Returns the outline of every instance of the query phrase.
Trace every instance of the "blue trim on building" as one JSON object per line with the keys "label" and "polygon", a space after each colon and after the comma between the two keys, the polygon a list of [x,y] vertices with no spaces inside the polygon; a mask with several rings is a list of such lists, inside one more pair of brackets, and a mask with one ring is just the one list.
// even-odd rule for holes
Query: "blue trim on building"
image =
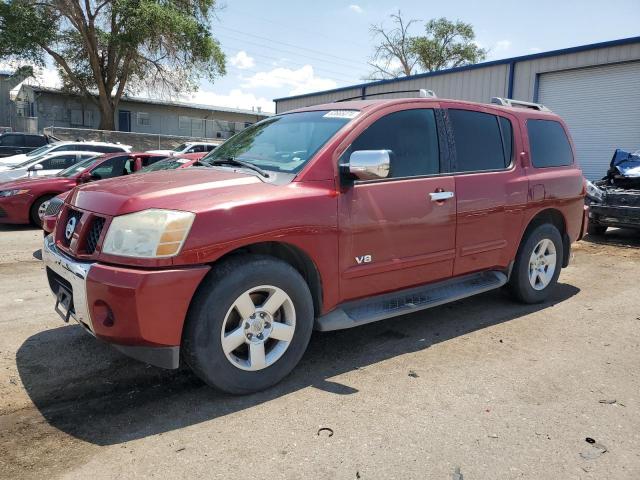
{"label": "blue trim on building", "polygon": [[[371,86],[383,85],[400,81],[404,81],[430,77],[457,72],[513,63],[559,55],[575,53],[595,49],[626,45],[640,42],[640,36],[627,38],[597,43],[568,48],[497,60],[459,67],[433,72],[429,72],[395,79],[383,80],[337,88],[328,90],[293,96],[274,99],[273,102],[309,97],[318,95],[335,93],[358,88],[362,89]],[[510,98],[513,92],[509,93]]]}
{"label": "blue trim on building", "polygon": [[514,83],[515,75],[515,70],[516,62],[512,60],[509,64],[508,85],[507,99],[508,98],[513,98]]}

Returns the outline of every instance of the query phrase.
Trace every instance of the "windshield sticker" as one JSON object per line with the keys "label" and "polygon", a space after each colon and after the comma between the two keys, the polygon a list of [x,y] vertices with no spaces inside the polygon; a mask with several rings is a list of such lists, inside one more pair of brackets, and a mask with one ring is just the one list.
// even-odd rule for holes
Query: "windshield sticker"
{"label": "windshield sticker", "polygon": [[333,118],[348,119],[352,119],[356,117],[360,112],[356,110],[332,110],[325,114],[322,118]]}

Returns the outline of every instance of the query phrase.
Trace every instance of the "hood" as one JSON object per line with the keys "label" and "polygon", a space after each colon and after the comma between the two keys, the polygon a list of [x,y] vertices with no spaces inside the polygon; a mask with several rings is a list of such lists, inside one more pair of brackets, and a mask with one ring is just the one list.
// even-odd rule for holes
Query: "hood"
{"label": "hood", "polygon": [[10,166],[18,164],[23,162],[28,159],[27,155],[25,154],[17,154],[19,155],[15,155],[8,157],[0,158],[0,165],[3,166]]}
{"label": "hood", "polygon": [[28,172],[27,168],[22,168],[18,169],[12,169],[4,171],[0,171],[0,182],[2,182],[28,177],[29,172]]}
{"label": "hood", "polygon": [[191,211],[197,213],[228,202],[243,202],[263,198],[274,190],[277,186],[264,182],[256,175],[243,173],[230,169],[206,168],[190,168],[185,169],[151,172],[141,175],[133,175],[90,183],[75,189],[69,199],[69,203],[83,209],[112,216],[135,212],[151,208],[160,208]]}
{"label": "hood", "polygon": [[49,176],[41,177],[29,178],[21,178],[16,180],[12,180],[0,183],[0,190],[19,189],[35,189],[43,187],[50,188],[55,191],[58,184],[62,188],[68,184],[75,185],[75,179],[66,178],[66,177]]}

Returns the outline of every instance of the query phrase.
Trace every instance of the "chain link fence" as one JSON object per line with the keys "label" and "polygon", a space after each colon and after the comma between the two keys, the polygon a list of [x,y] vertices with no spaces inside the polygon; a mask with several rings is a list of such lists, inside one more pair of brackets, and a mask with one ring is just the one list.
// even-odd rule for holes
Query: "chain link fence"
{"label": "chain link fence", "polygon": [[114,143],[118,143],[131,146],[134,151],[142,151],[160,149],[171,149],[180,144],[186,142],[200,141],[205,142],[222,142],[227,138],[212,138],[192,136],[181,136],[141,133],[77,128],[59,127],[52,126],[43,128],[43,133],[61,140],[70,141],[82,140],[87,141],[96,141]]}

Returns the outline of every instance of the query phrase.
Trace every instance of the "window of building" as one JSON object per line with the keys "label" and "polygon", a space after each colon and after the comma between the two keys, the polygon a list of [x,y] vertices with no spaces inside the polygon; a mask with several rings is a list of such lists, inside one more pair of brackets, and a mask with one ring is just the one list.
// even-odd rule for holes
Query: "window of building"
{"label": "window of building", "polygon": [[71,111],[71,116],[70,123],[73,125],[83,125],[83,114],[82,110],[78,109],[74,109],[72,110]]}
{"label": "window of building", "polygon": [[573,162],[573,155],[570,144],[564,129],[560,123],[550,120],[530,120],[527,121],[527,126],[532,163],[534,167],[540,168],[571,165]]}
{"label": "window of building", "polygon": [[91,110],[85,110],[84,113],[84,125],[87,126],[92,127],[94,124],[94,112]]}
{"label": "window of building", "polygon": [[392,113],[378,120],[367,128],[352,144],[346,153],[347,157],[354,151],[365,150],[391,150],[391,163],[390,178],[398,178],[438,174],[440,170],[438,136],[434,111],[430,109],[414,109]]}
{"label": "window of building", "polygon": [[179,129],[182,130],[190,130],[191,128],[191,118],[186,116],[179,116]]}
{"label": "window of building", "polygon": [[448,112],[453,130],[455,144],[456,156],[454,167],[455,172],[467,172],[503,169],[509,164],[511,160],[506,160],[501,131],[499,126],[498,119],[495,115],[469,110],[450,109]]}
{"label": "window of building", "polygon": [[145,112],[138,112],[137,115],[137,121],[138,125],[145,126],[149,126],[151,123],[149,114]]}

